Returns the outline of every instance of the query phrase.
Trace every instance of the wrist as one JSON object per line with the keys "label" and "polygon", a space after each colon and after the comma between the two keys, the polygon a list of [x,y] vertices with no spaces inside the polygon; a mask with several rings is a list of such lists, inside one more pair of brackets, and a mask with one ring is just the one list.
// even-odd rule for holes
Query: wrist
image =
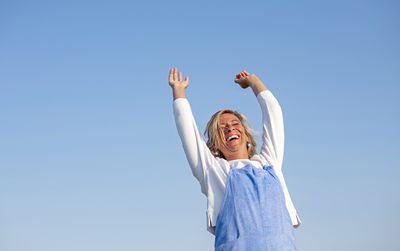
{"label": "wrist", "polygon": [[185,92],[185,88],[173,88],[173,96],[174,100],[180,98],[186,98]]}
{"label": "wrist", "polygon": [[265,90],[267,90],[267,89],[261,80],[259,80],[256,76],[253,81],[250,81],[250,84],[249,84],[253,91],[256,96],[261,92]]}
{"label": "wrist", "polygon": [[259,78],[253,74],[253,75],[250,76],[249,81],[249,85],[250,87],[254,87],[259,85],[263,85],[263,84]]}

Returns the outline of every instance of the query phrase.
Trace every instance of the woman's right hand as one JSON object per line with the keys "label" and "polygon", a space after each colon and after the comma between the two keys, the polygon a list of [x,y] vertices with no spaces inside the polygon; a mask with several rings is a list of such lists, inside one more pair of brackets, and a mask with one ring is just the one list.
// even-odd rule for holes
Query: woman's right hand
{"label": "woman's right hand", "polygon": [[177,68],[175,67],[170,70],[169,77],[169,84],[173,90],[173,94],[174,100],[178,98],[186,98],[185,91],[189,84],[189,79],[188,75],[182,82],[182,73],[177,71]]}
{"label": "woman's right hand", "polygon": [[189,80],[188,76],[186,77],[184,81],[182,81],[182,73],[177,71],[177,68],[175,67],[170,70],[169,79],[169,84],[173,89],[177,88],[181,88],[186,89],[189,84]]}

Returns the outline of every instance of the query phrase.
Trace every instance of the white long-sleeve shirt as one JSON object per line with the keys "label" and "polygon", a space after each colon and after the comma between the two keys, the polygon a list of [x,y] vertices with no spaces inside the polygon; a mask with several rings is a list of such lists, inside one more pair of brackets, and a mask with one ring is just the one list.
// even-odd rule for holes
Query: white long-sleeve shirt
{"label": "white long-sleeve shirt", "polygon": [[291,199],[282,172],[282,165],[284,149],[284,126],[281,108],[277,100],[269,90],[261,91],[256,97],[261,107],[263,118],[263,143],[260,153],[256,154],[250,159],[241,159],[228,161],[222,158],[213,156],[197,127],[188,100],[184,98],[179,98],[175,100],[173,105],[176,124],[186,156],[193,174],[200,183],[202,193],[206,194],[207,200],[207,230],[214,234],[217,218],[224,199],[225,189],[228,179],[229,172],[231,168],[241,168],[249,164],[253,165],[254,167],[261,168],[266,165],[271,165],[282,186],[286,204],[293,225],[296,229],[301,223]]}

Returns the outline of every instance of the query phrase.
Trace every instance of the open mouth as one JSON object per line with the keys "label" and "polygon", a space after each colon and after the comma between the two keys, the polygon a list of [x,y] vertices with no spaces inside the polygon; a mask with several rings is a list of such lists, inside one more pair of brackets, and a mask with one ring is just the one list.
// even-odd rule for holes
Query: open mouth
{"label": "open mouth", "polygon": [[239,139],[239,136],[237,135],[233,135],[229,137],[228,136],[227,141],[231,142]]}

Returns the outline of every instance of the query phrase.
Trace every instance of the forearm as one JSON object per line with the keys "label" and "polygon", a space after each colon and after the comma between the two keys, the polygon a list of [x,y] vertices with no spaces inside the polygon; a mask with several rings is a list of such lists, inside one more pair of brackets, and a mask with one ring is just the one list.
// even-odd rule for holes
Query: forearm
{"label": "forearm", "polygon": [[254,93],[255,97],[256,96],[261,92],[265,90],[268,90],[261,80],[256,77],[252,79],[249,85],[252,89]]}
{"label": "forearm", "polygon": [[282,163],[283,159],[284,149],[284,124],[283,120],[282,111],[278,101],[277,100],[270,91],[266,92],[263,92],[258,95],[257,98],[261,107],[262,112],[263,116],[263,144],[261,148],[261,154],[266,159],[272,164],[276,165],[276,167],[281,168]]}
{"label": "forearm", "polygon": [[190,107],[189,103],[187,99],[179,99],[174,101],[174,115],[177,128],[185,153],[193,174],[197,179],[200,183],[202,188],[203,193],[206,193],[206,189],[204,181],[207,171],[207,167],[212,166],[218,165],[215,158],[211,153],[206,144],[200,132],[199,132]]}

